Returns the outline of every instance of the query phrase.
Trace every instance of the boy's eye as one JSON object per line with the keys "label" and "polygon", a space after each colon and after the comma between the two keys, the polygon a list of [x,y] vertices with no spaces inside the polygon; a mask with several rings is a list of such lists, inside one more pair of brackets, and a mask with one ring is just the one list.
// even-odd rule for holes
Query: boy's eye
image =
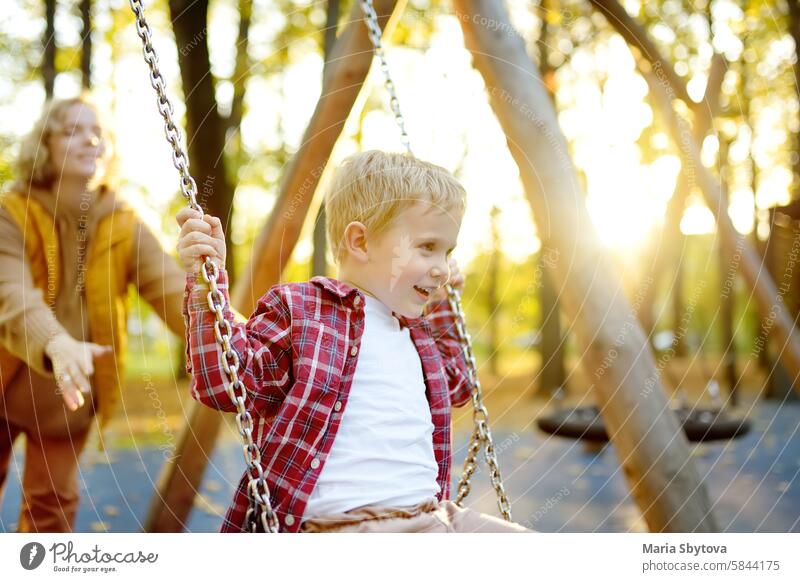
{"label": "boy's eye", "polygon": [[433,243],[426,243],[422,245],[422,248],[429,251],[433,251],[435,246]]}

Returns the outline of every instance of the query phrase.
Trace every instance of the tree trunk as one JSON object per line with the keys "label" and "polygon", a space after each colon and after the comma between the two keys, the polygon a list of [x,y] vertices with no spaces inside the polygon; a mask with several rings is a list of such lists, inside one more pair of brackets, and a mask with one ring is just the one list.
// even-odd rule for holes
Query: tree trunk
{"label": "tree trunk", "polygon": [[[796,59],[793,68],[795,84],[795,92],[800,91],[800,2],[797,0],[788,0],[789,14],[789,31],[794,41]],[[793,185],[791,193],[792,200],[796,200],[800,199],[800,131],[797,131],[794,136],[795,148],[795,154],[792,165],[793,175]],[[800,93],[797,93],[798,99],[800,99]]]}
{"label": "tree trunk", "polygon": [[[326,257],[327,247],[325,206],[323,201],[320,206],[314,227],[313,242],[313,252],[311,270],[311,276],[325,276],[327,271],[327,262]],[[327,0],[326,25],[324,32],[324,60],[326,69],[336,40],[337,25],[339,16],[339,0]]]}
{"label": "tree trunk", "polygon": [[214,80],[210,72],[210,62],[207,41],[208,24],[207,20],[208,0],[168,0],[179,58],[181,76],[186,102],[186,130],[191,170],[198,187],[198,201],[205,211],[221,219],[226,235],[227,255],[226,268],[231,282],[236,280],[231,240],[230,223],[234,189],[226,174],[223,154],[226,124],[219,113],[215,97]]}
{"label": "tree trunk", "polygon": [[539,333],[539,350],[541,359],[540,370],[540,381],[537,395],[543,395],[548,398],[552,397],[558,389],[566,389],[566,374],[564,362],[565,340],[562,335],[558,294],[549,276],[545,276],[554,250],[544,239],[537,258],[538,268],[541,279],[539,287],[539,294],[541,314]]}
{"label": "tree trunk", "polygon": [[[729,402],[730,406],[736,406],[738,401],[738,377],[736,367],[736,350],[734,330],[734,304],[735,285],[738,269],[736,264],[731,264],[721,244],[717,249],[720,278],[720,323],[722,362],[721,366],[729,392]],[[730,142],[726,137],[720,135],[719,160],[719,172],[721,182],[727,185],[728,171],[728,157]],[[726,187],[720,191],[723,211],[727,212],[729,204]]]}
{"label": "tree trunk", "polygon": [[[759,210],[756,197],[758,182],[758,170],[753,153],[753,146],[755,135],[755,124],[751,114],[751,106],[753,95],[750,89],[750,79],[753,74],[750,64],[745,61],[741,63],[741,91],[743,107],[742,114],[744,123],[748,126],[750,132],[748,148],[749,183],[753,197],[753,214],[752,231],[750,237],[751,243],[758,253],[764,263],[769,264],[766,254],[766,241],[760,241],[758,236]],[[768,378],[772,379],[771,372],[774,368],[768,349],[760,349],[758,353],[757,361],[760,368],[764,371]],[[752,319],[753,327],[759,330],[758,338],[765,334],[764,323],[757,309],[749,310]],[[767,387],[767,398],[772,386],[770,381]],[[800,146],[798,146],[798,155],[800,158]],[[800,44],[795,46],[800,50]],[[800,141],[800,131],[797,137]],[[795,74],[799,71],[795,68]],[[770,221],[770,229],[773,223]]]}
{"label": "tree trunk", "polygon": [[55,20],[56,0],[45,0],[45,13],[46,25],[43,40],[43,50],[42,73],[46,97],[49,101],[53,96],[56,73],[55,62],[56,53],[55,32]]}
{"label": "tree trunk", "polygon": [[252,15],[252,0],[239,0],[238,9],[240,17],[236,46],[236,58],[232,83],[234,91],[232,100],[231,111],[226,123],[228,149],[231,153],[230,159],[234,162],[231,174],[235,176],[240,165],[244,162],[243,158],[241,140],[241,127],[244,111],[244,102],[247,82],[250,77],[251,63],[248,55],[249,45],[249,32]]}
{"label": "tree trunk", "polygon": [[[687,442],[674,415],[669,410],[647,341],[624,294],[613,263],[604,255],[587,212],[574,166],[568,156],[566,143],[539,74],[526,52],[522,40],[514,33],[503,4],[489,0],[454,0],[467,47],[473,55],[474,64],[484,78],[493,108],[507,136],[508,146],[517,164],[543,240],[548,240],[559,252],[559,258],[549,272],[562,292],[561,304],[565,313],[572,318],[577,341],[585,350],[584,364],[588,367],[608,431],[614,443],[632,493],[652,531],[716,531],[708,496],[694,465]],[[490,29],[473,23],[477,16],[499,25]]]}
{"label": "tree trunk", "polygon": [[[207,212],[220,218],[226,226],[227,269],[232,278],[233,255],[230,236],[229,221],[233,197],[233,189],[227,178],[223,153],[225,124],[217,109],[206,41],[208,0],[170,0],[169,4],[179,56],[183,93],[186,97],[187,137],[191,170],[198,187],[198,201]],[[181,434],[175,456],[164,465],[159,480],[158,491],[151,501],[144,531],[157,532],[181,531],[192,507],[195,493],[199,489],[207,461],[219,432],[222,416],[216,411],[194,402],[187,427]]]}
{"label": "tree trunk", "polygon": [[488,359],[489,371],[494,377],[498,377],[499,343],[499,323],[501,314],[497,288],[499,281],[500,242],[497,222],[499,211],[498,206],[493,206],[490,213],[492,244],[488,267],[488,276],[487,299],[489,319],[488,321],[489,341],[488,351],[489,355]]}
{"label": "tree trunk", "polygon": [[92,21],[91,16],[92,4],[92,0],[81,0],[80,5],[80,12],[82,24],[82,39],[81,62],[81,71],[82,87],[85,89],[91,89],[91,68],[92,46],[92,39],[91,35],[92,29]]}
{"label": "tree trunk", "polygon": [[[550,398],[559,389],[566,389],[566,377],[564,361],[564,339],[562,335],[558,294],[549,277],[544,275],[551,251],[548,241],[541,239],[541,247],[537,259],[541,277],[538,295],[540,308],[539,339],[538,349],[540,356],[540,382],[536,396],[543,394]],[[539,47],[540,51],[539,66],[546,89],[555,109],[556,71],[548,62],[549,51],[548,26],[546,15],[552,0],[542,0],[541,29]]]}

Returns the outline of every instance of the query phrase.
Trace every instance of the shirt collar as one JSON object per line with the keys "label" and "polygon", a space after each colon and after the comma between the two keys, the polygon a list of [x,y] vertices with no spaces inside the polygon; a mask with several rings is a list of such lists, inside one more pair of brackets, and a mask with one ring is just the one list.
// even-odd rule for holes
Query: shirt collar
{"label": "shirt collar", "polygon": [[[365,297],[362,291],[342,281],[333,278],[322,276],[316,276],[310,279],[311,283],[328,291],[340,298],[349,305],[354,306],[355,297],[359,295],[361,302],[365,301]],[[393,312],[392,313],[400,322],[401,328],[404,327],[412,328],[425,325],[427,321],[424,315],[416,318],[408,318]]]}
{"label": "shirt collar", "polygon": [[361,295],[361,300],[363,300],[363,295],[361,291],[350,285],[336,279],[323,276],[316,276],[310,279],[310,282],[318,286],[327,290],[342,299],[347,299],[350,303],[354,300],[356,295]]}

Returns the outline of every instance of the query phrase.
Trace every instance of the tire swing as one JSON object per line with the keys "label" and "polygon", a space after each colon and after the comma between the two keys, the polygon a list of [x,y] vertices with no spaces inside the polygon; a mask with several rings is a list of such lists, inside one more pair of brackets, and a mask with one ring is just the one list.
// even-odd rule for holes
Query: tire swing
{"label": "tire swing", "polygon": [[[721,401],[718,382],[706,369],[704,374],[712,379],[706,384],[706,390],[712,398],[712,406],[689,406],[684,390],[675,379],[669,369],[665,367],[666,374],[673,385],[679,401],[678,406],[668,408],[675,414],[689,442],[707,442],[736,439],[746,435],[752,426],[747,418],[735,417],[728,412]],[[610,439],[604,425],[603,419],[597,406],[563,407],[560,404],[563,394],[560,387],[556,394],[557,408],[552,412],[538,417],[536,423],[539,429],[548,434],[595,444],[606,444]],[[668,330],[654,336],[654,344],[657,351],[662,351],[673,345],[674,333]]]}
{"label": "tire swing", "polygon": [[[678,400],[678,405],[674,410],[689,441],[694,442],[703,442],[727,440],[732,440],[746,435],[751,429],[751,421],[744,417],[739,418],[730,413],[721,399],[719,383],[704,362],[703,365],[703,375],[710,379],[706,384],[705,390],[711,398],[711,406],[689,406],[685,391],[669,369],[665,368],[671,384],[676,387],[674,391]],[[674,332],[670,330],[665,331],[655,335],[653,342],[657,351],[664,351],[673,345],[675,338]],[[694,353],[700,353],[700,343],[694,335],[690,334],[686,336]]]}
{"label": "tire swing", "polygon": [[[208,300],[209,308],[215,316],[214,330],[218,347],[223,356],[221,360],[226,377],[225,390],[236,407],[236,422],[244,444],[243,448],[249,477],[248,490],[249,506],[246,516],[246,529],[250,532],[279,533],[278,521],[270,503],[270,495],[262,466],[260,449],[252,438],[253,420],[247,408],[245,387],[238,376],[239,357],[230,344],[231,326],[223,317],[224,297],[217,287],[218,267],[206,256],[200,270],[202,278],[209,286]],[[477,456],[482,447],[501,515],[507,521],[512,521],[511,511],[498,466],[492,435],[488,423],[488,411],[484,405],[469,333],[466,329],[459,291],[447,283],[448,301],[455,316],[457,331],[467,365],[473,408],[474,429],[471,436],[455,503],[460,506],[471,490],[470,480],[477,468]],[[166,85],[158,66],[158,56],[152,44],[152,32],[146,20],[142,0],[129,0],[135,19],[137,33],[142,42],[144,59],[150,71],[150,82],[157,95],[157,107],[164,121],[166,139],[172,147],[173,164],[180,174],[180,187],[189,207],[203,213],[196,199],[197,191],[196,183],[189,171],[189,161],[182,144],[181,132],[172,117],[174,110],[166,91]],[[411,154],[410,144],[381,42],[382,31],[371,0],[359,0],[370,40],[379,59],[395,120],[401,132],[401,139],[407,151]]]}

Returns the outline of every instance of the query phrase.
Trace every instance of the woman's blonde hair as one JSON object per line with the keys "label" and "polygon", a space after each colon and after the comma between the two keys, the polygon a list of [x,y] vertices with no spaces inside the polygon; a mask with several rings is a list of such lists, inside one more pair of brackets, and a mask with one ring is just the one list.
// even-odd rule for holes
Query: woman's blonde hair
{"label": "woman's blonde hair", "polygon": [[99,120],[105,145],[104,164],[104,172],[97,187],[115,190],[118,184],[118,160],[116,154],[114,135],[102,112],[90,94],[85,92],[75,97],[63,99],[52,99],[45,104],[42,114],[29,133],[22,139],[15,165],[16,181],[15,187],[25,193],[29,187],[49,188],[56,177],[56,171],[51,160],[49,140],[62,123],[67,110],[76,105],[86,105],[93,109]]}
{"label": "woman's blonde hair", "polygon": [[336,262],[340,263],[342,257],[344,232],[349,222],[356,221],[363,223],[370,234],[378,234],[386,230],[401,211],[420,201],[426,201],[443,211],[462,214],[466,207],[466,190],[445,168],[417,159],[411,155],[370,150],[352,155],[346,159],[336,171],[325,196],[326,227],[329,244]]}

